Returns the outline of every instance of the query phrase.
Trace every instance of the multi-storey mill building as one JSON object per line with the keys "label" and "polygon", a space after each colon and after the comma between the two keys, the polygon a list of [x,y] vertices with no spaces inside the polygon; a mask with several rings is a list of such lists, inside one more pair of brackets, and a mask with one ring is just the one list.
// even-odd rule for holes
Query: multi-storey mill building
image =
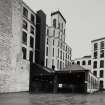
{"label": "multi-storey mill building", "polygon": [[91,49],[92,53],[91,51],[91,56],[85,56],[85,57],[73,60],[73,64],[74,63],[78,64],[84,67],[85,68],[90,69],[93,74],[97,77],[98,77],[98,78],[100,82],[100,89],[105,89],[105,37],[97,39],[91,41]]}
{"label": "multi-storey mill building", "polygon": [[100,82],[100,88],[103,89],[104,88],[105,90],[105,37],[101,38],[94,40],[91,41],[92,45],[92,70],[93,74],[99,78]]}
{"label": "multi-storey mill building", "polygon": [[0,93],[3,92],[12,92],[25,91],[29,91],[29,78],[30,62],[35,62],[35,40],[36,20],[36,16],[35,12],[28,7],[22,0],[0,0]]}
{"label": "multi-storey mill building", "polygon": [[71,64],[71,47],[68,45],[67,44],[65,41],[66,34],[65,33],[66,27],[65,29],[66,24],[66,20],[65,19],[61,13],[60,11],[56,11],[56,12],[51,13],[51,26],[46,26],[46,37],[45,52],[45,66],[49,68],[52,68],[56,70],[64,70],[62,69],[68,66]]}

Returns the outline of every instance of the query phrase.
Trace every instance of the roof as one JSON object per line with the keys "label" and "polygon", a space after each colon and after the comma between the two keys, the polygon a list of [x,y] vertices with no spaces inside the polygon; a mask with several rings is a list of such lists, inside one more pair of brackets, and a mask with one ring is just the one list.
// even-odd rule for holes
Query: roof
{"label": "roof", "polygon": [[51,17],[52,16],[56,14],[60,14],[60,15],[63,19],[66,24],[66,20],[63,16],[59,10],[58,11],[51,13]]}
{"label": "roof", "polygon": [[47,68],[38,64],[35,63],[30,65],[31,69],[32,76],[33,75],[43,75],[41,74],[46,75],[53,74],[54,72],[55,71],[49,68]]}
{"label": "roof", "polygon": [[88,56],[84,56],[81,58],[91,58],[91,55],[86,55]]}
{"label": "roof", "polygon": [[100,38],[90,41],[93,42],[105,39],[105,37],[101,37],[103,38]]}
{"label": "roof", "polygon": [[84,56],[80,58],[75,58],[74,61],[86,59],[91,59],[91,55],[88,55]]}
{"label": "roof", "polygon": [[87,69],[86,69],[81,66],[77,64],[72,64],[72,65],[66,68],[65,69],[65,70],[72,71],[79,71],[84,70],[82,71],[87,71]]}

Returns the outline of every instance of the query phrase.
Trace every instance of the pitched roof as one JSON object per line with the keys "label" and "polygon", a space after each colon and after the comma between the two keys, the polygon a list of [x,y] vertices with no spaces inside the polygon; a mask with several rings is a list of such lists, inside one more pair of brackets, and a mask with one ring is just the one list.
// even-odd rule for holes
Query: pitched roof
{"label": "pitched roof", "polygon": [[51,17],[52,16],[56,14],[60,14],[60,15],[63,19],[66,24],[66,20],[63,16],[59,10],[58,11],[51,13]]}
{"label": "pitched roof", "polygon": [[103,38],[99,38],[91,41],[92,42],[99,41],[105,39],[105,37],[101,37]]}

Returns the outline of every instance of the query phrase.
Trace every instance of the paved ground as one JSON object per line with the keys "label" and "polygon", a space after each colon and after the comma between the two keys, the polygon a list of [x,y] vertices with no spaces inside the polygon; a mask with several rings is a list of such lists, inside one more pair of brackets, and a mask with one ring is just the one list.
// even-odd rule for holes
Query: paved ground
{"label": "paved ground", "polygon": [[0,105],[105,105],[105,92],[101,93],[102,92],[98,93],[85,95],[75,94],[36,94],[22,93],[18,93],[4,94],[0,94]]}

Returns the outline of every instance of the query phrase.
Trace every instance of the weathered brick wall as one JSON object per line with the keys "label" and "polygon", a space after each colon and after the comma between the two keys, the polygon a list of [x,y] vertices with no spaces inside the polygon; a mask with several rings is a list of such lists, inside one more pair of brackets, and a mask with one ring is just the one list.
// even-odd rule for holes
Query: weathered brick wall
{"label": "weathered brick wall", "polygon": [[5,92],[13,92],[28,91],[29,89],[29,69],[30,71],[29,64],[30,66],[29,61],[24,61],[22,58],[21,42],[22,36],[22,1],[20,0],[0,0],[0,93]]}

